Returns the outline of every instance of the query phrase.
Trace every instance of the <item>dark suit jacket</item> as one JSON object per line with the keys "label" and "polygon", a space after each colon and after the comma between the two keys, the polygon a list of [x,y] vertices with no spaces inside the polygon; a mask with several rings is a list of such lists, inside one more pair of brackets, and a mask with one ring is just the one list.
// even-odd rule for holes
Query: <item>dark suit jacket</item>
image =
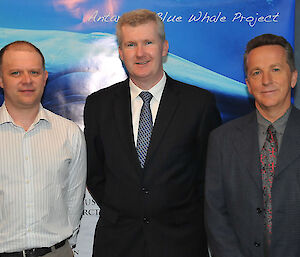
{"label": "dark suit jacket", "polygon": [[[206,176],[205,213],[209,245],[215,257],[264,257],[263,248],[264,221],[262,180],[260,170],[260,155],[258,141],[256,112],[223,125],[211,133],[208,150]],[[283,137],[274,176],[272,191],[272,210],[273,214],[272,229],[272,240],[270,248],[270,257],[300,257],[300,111],[293,107],[290,114]]]}
{"label": "dark suit jacket", "polygon": [[94,249],[94,257],[194,257],[207,256],[206,236],[204,232],[202,200],[204,191],[203,187],[207,142],[209,132],[219,124],[219,115],[215,105],[214,97],[205,90],[179,82],[168,77],[162,96],[157,115],[148,152],[144,170],[140,166],[135,147],[133,136],[129,83],[128,79],[112,86],[98,91],[87,98],[84,115],[85,125],[85,131],[88,153],[88,189],[100,207],[101,211],[95,234]]}

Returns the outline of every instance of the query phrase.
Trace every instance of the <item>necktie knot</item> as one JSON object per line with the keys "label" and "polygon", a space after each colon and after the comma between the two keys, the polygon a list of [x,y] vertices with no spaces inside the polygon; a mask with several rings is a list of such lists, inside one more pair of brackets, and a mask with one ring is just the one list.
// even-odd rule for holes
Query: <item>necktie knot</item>
{"label": "necktie knot", "polygon": [[271,124],[270,124],[267,129],[267,132],[270,134],[276,134],[276,131],[273,125]]}
{"label": "necktie knot", "polygon": [[150,92],[146,91],[142,91],[139,95],[142,99],[145,104],[149,104],[153,96]]}
{"label": "necktie knot", "polygon": [[270,142],[271,143],[273,143],[277,144],[277,141],[276,130],[272,124],[271,123],[267,129],[267,135],[266,140]]}

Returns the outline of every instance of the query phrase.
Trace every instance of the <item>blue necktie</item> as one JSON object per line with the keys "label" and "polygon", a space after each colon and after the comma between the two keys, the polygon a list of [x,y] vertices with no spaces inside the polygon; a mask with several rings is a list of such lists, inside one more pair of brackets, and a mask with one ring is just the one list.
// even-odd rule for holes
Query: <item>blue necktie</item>
{"label": "blue necktie", "polygon": [[141,97],[143,101],[143,105],[141,110],[139,124],[137,140],[137,152],[141,167],[144,168],[144,164],[146,159],[148,147],[150,142],[153,127],[151,110],[150,107],[150,102],[152,98],[153,97],[151,93],[144,91],[142,92],[141,92],[139,96]]}

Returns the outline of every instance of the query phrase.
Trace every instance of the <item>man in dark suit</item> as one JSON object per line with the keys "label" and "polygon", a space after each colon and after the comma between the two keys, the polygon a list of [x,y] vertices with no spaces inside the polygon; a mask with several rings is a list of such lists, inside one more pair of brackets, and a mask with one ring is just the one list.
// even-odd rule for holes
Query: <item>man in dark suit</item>
{"label": "man in dark suit", "polygon": [[162,60],[168,51],[168,43],[165,39],[164,27],[160,18],[153,12],[146,10],[137,10],[124,14],[119,20],[117,26],[117,34],[120,56],[129,74],[128,79],[93,94],[87,98],[84,116],[88,155],[88,189],[100,207],[101,211],[95,234],[93,257],[202,257],[208,254],[203,222],[203,185],[208,133],[219,124],[220,120],[213,95],[202,89],[173,80],[163,70]]}
{"label": "man in dark suit", "polygon": [[291,105],[291,88],[295,87],[297,80],[297,72],[295,68],[293,50],[290,44],[282,37],[270,34],[264,34],[253,39],[248,42],[244,57],[244,65],[248,89],[255,99],[256,111],[238,119],[227,123],[213,131],[210,135],[207,158],[205,201],[205,213],[209,246],[214,257],[300,257],[300,111]]}

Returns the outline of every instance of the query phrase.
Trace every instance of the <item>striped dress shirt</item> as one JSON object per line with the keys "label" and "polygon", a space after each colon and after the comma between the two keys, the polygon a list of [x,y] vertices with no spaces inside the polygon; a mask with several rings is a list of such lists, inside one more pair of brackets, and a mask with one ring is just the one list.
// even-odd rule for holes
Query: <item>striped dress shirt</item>
{"label": "striped dress shirt", "polygon": [[85,191],[86,175],[86,148],[83,134],[79,127],[74,123],[45,109],[41,105],[38,115],[30,128],[26,131],[21,127],[16,125],[3,104],[0,108],[0,225],[0,253],[7,252],[12,252],[39,247],[48,247],[68,238],[71,244],[75,243],[83,208],[83,200]]}

